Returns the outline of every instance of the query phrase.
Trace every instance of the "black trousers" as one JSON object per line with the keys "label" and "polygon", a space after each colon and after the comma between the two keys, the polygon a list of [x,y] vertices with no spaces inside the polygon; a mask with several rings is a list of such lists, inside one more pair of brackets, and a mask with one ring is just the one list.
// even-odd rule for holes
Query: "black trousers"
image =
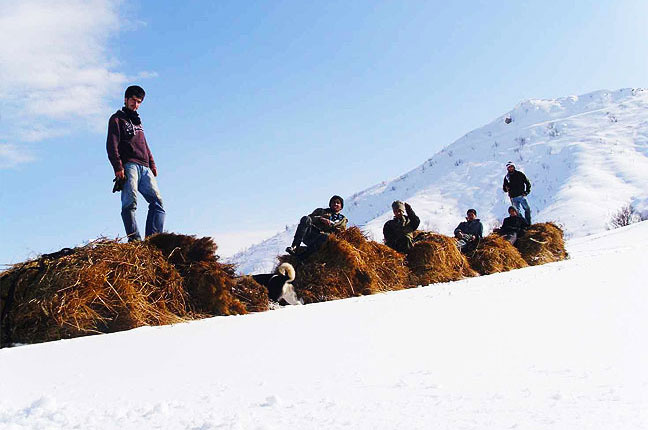
{"label": "black trousers", "polygon": [[317,250],[326,240],[328,236],[326,233],[321,232],[318,228],[313,225],[312,218],[309,216],[305,216],[301,218],[294,236],[292,246],[298,246],[303,243],[311,250]]}

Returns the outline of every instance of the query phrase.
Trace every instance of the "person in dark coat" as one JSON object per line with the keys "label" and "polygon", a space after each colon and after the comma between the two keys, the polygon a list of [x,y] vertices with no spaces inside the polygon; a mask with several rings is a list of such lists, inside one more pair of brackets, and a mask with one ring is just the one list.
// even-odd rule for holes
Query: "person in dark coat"
{"label": "person in dark coat", "polygon": [[129,242],[141,240],[141,235],[138,228],[135,216],[137,205],[137,192],[141,193],[149,205],[145,230],[145,236],[163,232],[165,213],[161,196],[156,179],[158,172],[153,156],[147,142],[139,115],[137,111],[145,97],[145,90],[138,86],[130,86],[125,90],[124,101],[124,107],[111,116],[109,120],[106,147],[109,160],[113,168],[115,176],[113,192],[121,190],[121,216]]}
{"label": "person in dark coat", "polygon": [[405,253],[413,246],[413,233],[418,227],[420,223],[420,219],[415,213],[409,204],[397,200],[392,203],[392,208],[394,215],[393,219],[389,220],[384,224],[383,231],[385,244],[391,248],[401,253]]}
{"label": "person in dark coat", "polygon": [[296,254],[300,245],[303,241],[307,248],[305,255],[308,255],[321,247],[328,237],[329,234],[346,230],[348,220],[341,212],[345,201],[339,195],[333,195],[329,202],[329,208],[320,208],[316,209],[309,215],[302,217],[295,233],[292,245],[286,248],[286,252],[292,255]]}
{"label": "person in dark coat", "polygon": [[530,225],[531,223],[531,212],[530,207],[525,197],[531,192],[531,185],[525,174],[517,170],[515,166],[511,161],[506,164],[507,172],[503,182],[503,191],[508,193],[512,206],[514,206],[520,215],[523,208],[526,222]]}
{"label": "person in dark coat", "polygon": [[457,245],[462,252],[466,252],[476,248],[483,235],[483,226],[480,220],[476,217],[477,213],[475,209],[469,209],[467,212],[466,221],[460,223],[454,231],[454,235],[457,240]]}
{"label": "person in dark coat", "polygon": [[502,236],[512,244],[514,244],[518,238],[524,234],[524,232],[529,225],[524,218],[520,217],[516,208],[512,206],[508,207],[509,217],[505,218],[501,228],[494,230],[494,232]]}

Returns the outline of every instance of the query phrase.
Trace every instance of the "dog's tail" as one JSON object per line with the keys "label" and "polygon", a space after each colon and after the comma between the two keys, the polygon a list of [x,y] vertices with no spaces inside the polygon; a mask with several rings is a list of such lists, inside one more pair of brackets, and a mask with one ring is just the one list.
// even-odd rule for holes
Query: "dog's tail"
{"label": "dog's tail", "polygon": [[288,282],[292,282],[295,278],[295,270],[293,266],[289,263],[285,262],[280,265],[279,265],[276,272],[288,278]]}

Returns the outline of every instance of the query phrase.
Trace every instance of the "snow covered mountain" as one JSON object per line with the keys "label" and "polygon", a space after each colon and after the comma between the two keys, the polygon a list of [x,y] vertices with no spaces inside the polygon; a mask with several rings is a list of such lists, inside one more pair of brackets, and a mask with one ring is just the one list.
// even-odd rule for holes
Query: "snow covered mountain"
{"label": "snow covered mountain", "polygon": [[[555,221],[564,226],[567,237],[580,237],[605,230],[611,216],[623,206],[632,203],[639,211],[648,212],[648,91],[641,89],[622,89],[617,91],[603,91],[551,100],[528,100],[486,125],[467,134],[438,153],[413,170],[393,180],[381,183],[347,198],[344,211],[352,224],[359,225],[376,240],[382,241],[382,225],[392,216],[390,203],[397,199],[409,202],[421,219],[421,228],[447,234],[462,220],[467,209],[473,206],[487,229],[500,224],[510,203],[502,188],[506,162],[511,161],[528,176],[533,186],[529,199],[534,221]],[[291,241],[295,226],[230,258],[242,273],[267,272],[276,264],[276,258]]]}
{"label": "snow covered mountain", "polygon": [[215,430],[220,429],[547,429],[635,430],[648,428],[648,344],[648,290],[645,286],[648,221],[568,242],[569,260],[443,284],[240,316],[216,317],[173,326],[145,327],[125,332],[0,349],[0,429],[16,430],[119,429]]}

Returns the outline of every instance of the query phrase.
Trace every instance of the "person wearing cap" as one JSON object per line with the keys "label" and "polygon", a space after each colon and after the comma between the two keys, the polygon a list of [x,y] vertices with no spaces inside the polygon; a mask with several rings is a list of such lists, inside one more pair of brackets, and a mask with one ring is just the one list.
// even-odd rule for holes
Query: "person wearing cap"
{"label": "person wearing cap", "polygon": [[480,220],[476,217],[477,213],[475,209],[468,209],[466,216],[466,221],[461,222],[454,231],[454,235],[457,240],[457,245],[463,253],[475,248],[478,244],[483,235],[483,226]]}
{"label": "person wearing cap", "polygon": [[115,186],[113,191],[121,191],[121,215],[129,242],[141,239],[135,216],[137,204],[137,192],[141,193],[148,204],[148,211],[145,232],[146,236],[163,231],[165,212],[156,179],[158,173],[156,165],[144,134],[141,120],[137,111],[145,97],[145,90],[138,86],[129,86],[125,91],[123,107],[109,118],[106,146],[109,160],[113,168],[115,176]]}
{"label": "person wearing cap", "polygon": [[502,236],[512,244],[515,244],[516,240],[523,234],[525,229],[530,226],[524,218],[519,216],[517,209],[511,205],[508,209],[509,217],[506,217],[503,221],[502,227],[493,231]]}
{"label": "person wearing cap", "polygon": [[394,215],[393,219],[387,221],[384,225],[383,229],[384,241],[387,246],[401,253],[405,253],[413,246],[413,232],[419,227],[420,220],[408,203],[396,200],[392,204],[392,208]]}
{"label": "person wearing cap", "polygon": [[512,206],[514,206],[520,215],[523,208],[525,219],[530,226],[531,222],[531,212],[530,207],[525,197],[531,192],[531,185],[525,174],[517,170],[515,166],[511,161],[506,164],[507,172],[504,178],[503,185],[503,191],[508,193]]}
{"label": "person wearing cap", "polygon": [[329,234],[344,231],[346,228],[348,220],[341,212],[344,205],[344,201],[342,197],[334,194],[329,201],[329,208],[317,208],[309,215],[302,217],[295,233],[292,245],[286,248],[286,252],[292,255],[296,254],[301,242],[307,246],[306,255],[316,251],[326,240]]}

